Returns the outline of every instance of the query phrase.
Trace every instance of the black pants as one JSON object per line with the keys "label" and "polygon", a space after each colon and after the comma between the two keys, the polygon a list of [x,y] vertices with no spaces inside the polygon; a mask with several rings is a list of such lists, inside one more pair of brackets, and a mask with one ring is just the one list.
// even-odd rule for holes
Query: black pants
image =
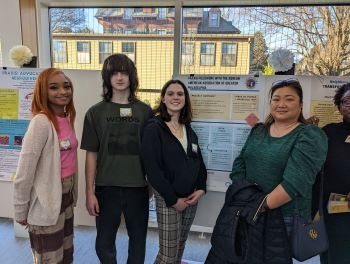
{"label": "black pants", "polygon": [[96,244],[95,246],[97,255],[102,264],[113,264],[117,263],[116,258],[116,249],[115,244],[116,236],[121,220],[121,214],[123,213],[125,220],[126,227],[129,238],[128,257],[127,264],[143,264],[145,258],[146,238],[148,222],[149,208],[149,203],[148,188],[146,187],[137,188],[131,187],[120,187],[96,186],[95,190],[100,208],[99,216],[96,217],[96,225],[97,231]]}

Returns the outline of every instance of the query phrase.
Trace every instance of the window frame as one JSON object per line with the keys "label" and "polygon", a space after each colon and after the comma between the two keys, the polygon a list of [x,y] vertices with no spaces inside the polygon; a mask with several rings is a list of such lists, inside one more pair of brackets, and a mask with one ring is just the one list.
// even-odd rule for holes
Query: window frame
{"label": "window frame", "polygon": [[[103,64],[105,59],[109,56],[113,54],[113,42],[111,41],[100,41],[98,42],[99,48],[99,64]],[[110,52],[107,51],[101,52],[100,46],[101,48],[101,44],[107,44],[105,43],[110,44]],[[101,56],[102,54],[104,58],[102,60],[102,56]]]}
{"label": "window frame", "polygon": [[219,20],[220,18],[219,13],[215,12],[209,12],[209,19],[208,23],[210,28],[218,28],[220,25]]}
{"label": "window frame", "polygon": [[[76,44],[77,60],[77,64],[91,64],[91,42],[89,41],[77,41]],[[81,43],[87,43],[88,45],[88,52],[80,51],[78,51],[78,44]],[[88,53],[88,62],[80,62],[79,55],[79,54],[83,54],[81,53]]]}
{"label": "window frame", "polygon": [[[216,43],[210,42],[201,42],[200,45],[200,66],[215,66],[216,62],[215,57],[216,59]],[[212,54],[202,53],[202,45],[213,45],[213,52]],[[212,64],[203,64],[204,57],[202,56],[206,56],[205,58],[209,56],[213,57],[212,60],[213,61]]]}
{"label": "window frame", "polygon": [[[182,42],[181,55],[181,65],[184,66],[193,66],[194,64],[195,47],[195,42],[188,42],[184,41]],[[192,47],[192,53],[184,53],[185,50],[183,46],[185,45],[191,45]],[[189,63],[184,63],[185,61],[189,61],[183,58],[186,57],[190,57],[191,55],[191,62]]]}
{"label": "window frame", "polygon": [[[127,55],[136,65],[136,42],[132,41],[122,41],[121,44],[121,53]],[[124,51],[123,49],[125,44],[132,44],[133,48],[133,51],[132,52],[128,51]]]}
{"label": "window frame", "polygon": [[[68,55],[67,44],[67,40],[52,39],[52,55],[53,63],[67,63],[68,61]],[[55,43],[64,43],[64,49],[65,53],[63,57],[64,58],[61,62],[61,60],[57,60],[55,59],[61,57],[59,56],[56,57],[55,54],[56,50],[55,49]],[[58,52],[59,52],[58,48],[57,51]]]}
{"label": "window frame", "polygon": [[[236,67],[237,65],[237,57],[238,43],[236,42],[222,42],[221,45],[221,64],[219,64],[223,67]],[[230,45],[235,46],[235,52],[233,53],[226,53],[224,54],[224,45]],[[224,55],[228,56],[233,56],[232,60],[232,64],[233,65],[224,63]]]}

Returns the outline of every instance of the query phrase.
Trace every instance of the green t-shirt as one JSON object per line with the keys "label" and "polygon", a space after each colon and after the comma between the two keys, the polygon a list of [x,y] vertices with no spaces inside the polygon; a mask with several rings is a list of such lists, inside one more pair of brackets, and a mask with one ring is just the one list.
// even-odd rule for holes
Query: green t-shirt
{"label": "green t-shirt", "polygon": [[145,121],[152,116],[151,108],[147,105],[137,100],[126,104],[120,104],[102,101],[91,107],[87,112],[84,121],[84,125],[81,143],[81,149],[93,152],[97,152],[97,163],[95,184],[102,186],[142,187],[147,185],[141,162],[140,153],[140,131]]}
{"label": "green t-shirt", "polygon": [[317,174],[320,170],[326,158],[327,150],[327,138],[324,132],[319,128],[313,125],[302,124],[283,137],[277,138],[271,137],[267,127],[262,124],[258,124],[251,132],[240,154],[234,161],[231,175],[231,179],[244,178],[256,183],[267,193],[271,192],[280,183],[292,199],[292,201],[282,206],[282,212],[284,216],[292,216],[296,205],[299,211],[305,218],[310,218],[311,210],[312,184],[313,185]]}

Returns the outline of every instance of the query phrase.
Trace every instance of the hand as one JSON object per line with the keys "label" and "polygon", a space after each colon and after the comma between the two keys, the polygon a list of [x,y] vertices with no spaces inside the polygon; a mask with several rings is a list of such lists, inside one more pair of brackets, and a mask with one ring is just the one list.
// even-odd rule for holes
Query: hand
{"label": "hand", "polygon": [[192,194],[187,197],[186,203],[190,205],[192,205],[196,204],[201,197],[205,194],[204,190],[197,190],[192,193]]}
{"label": "hand", "polygon": [[100,211],[98,201],[94,193],[89,193],[91,194],[86,194],[86,206],[88,213],[92,216],[98,216]]}
{"label": "hand", "polygon": [[27,219],[23,220],[16,220],[17,223],[21,225],[25,226],[29,223],[27,223]]}
{"label": "hand", "polygon": [[176,204],[171,207],[175,208],[175,209],[180,212],[187,208],[190,205],[186,202],[187,198],[178,198]]}
{"label": "hand", "polygon": [[317,116],[314,115],[312,116],[307,119],[306,120],[307,123],[309,124],[313,124],[317,126],[320,120],[319,119]]}

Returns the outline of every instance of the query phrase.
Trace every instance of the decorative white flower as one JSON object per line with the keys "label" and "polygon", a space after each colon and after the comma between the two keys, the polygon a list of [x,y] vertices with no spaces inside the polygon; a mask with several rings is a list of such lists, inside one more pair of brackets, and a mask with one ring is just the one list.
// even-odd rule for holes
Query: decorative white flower
{"label": "decorative white flower", "polygon": [[289,70],[293,67],[294,59],[294,54],[290,51],[286,49],[279,48],[271,53],[268,59],[268,63],[274,68],[275,72],[284,72]]}
{"label": "decorative white flower", "polygon": [[31,51],[27,46],[22,45],[18,45],[13,47],[12,47],[9,52],[9,55],[14,64],[20,67],[24,65],[22,64],[26,64],[30,62],[31,62],[33,55]]}

